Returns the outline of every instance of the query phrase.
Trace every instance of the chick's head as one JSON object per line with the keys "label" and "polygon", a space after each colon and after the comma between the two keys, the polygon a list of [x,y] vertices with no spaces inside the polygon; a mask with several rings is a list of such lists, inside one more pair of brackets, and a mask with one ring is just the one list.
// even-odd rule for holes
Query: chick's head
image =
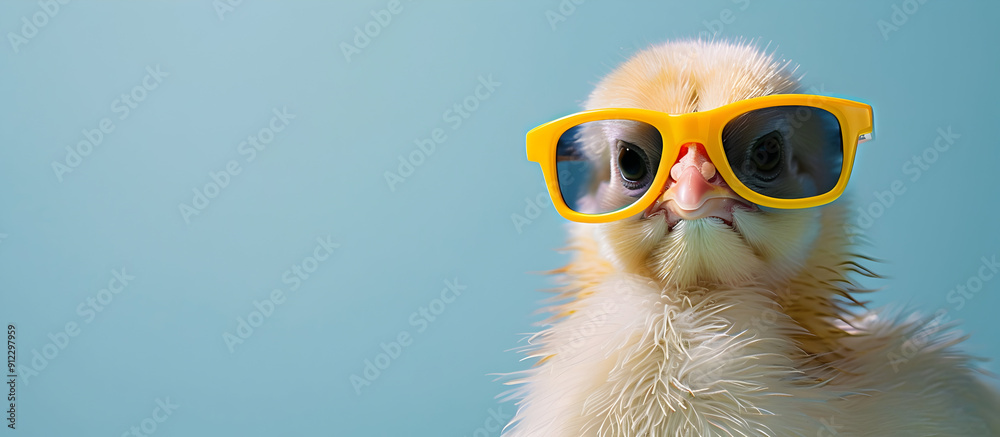
{"label": "chick's head", "polygon": [[[583,204],[589,202],[594,211],[612,211],[634,203],[642,179],[651,180],[660,160],[669,160],[670,177],[653,204],[640,213],[625,219],[594,225],[599,245],[620,269],[649,275],[668,285],[687,287],[710,283],[732,285],[770,283],[787,280],[800,269],[821,230],[822,207],[802,209],[772,209],[753,204],[732,191],[700,143],[677,144],[677,156],[658,156],[669,146],[645,147],[661,139],[657,129],[643,123],[624,120],[583,124],[574,135],[575,141],[592,164]],[[689,41],[656,46],[636,54],[600,81],[585,104],[587,109],[610,108],[639,108],[674,114],[705,111],[741,100],[773,94],[792,93],[798,89],[793,68],[750,45],[719,42]],[[789,196],[816,190],[816,186],[826,184],[806,169],[817,164],[812,156],[820,152],[814,145],[825,141],[820,119],[802,123],[760,110],[751,118],[731,122],[723,133],[728,143],[746,148],[744,165],[753,164],[763,185],[779,177],[781,190]],[[786,145],[793,130],[796,143],[794,149]],[[736,164],[731,157],[728,164],[735,169]]]}

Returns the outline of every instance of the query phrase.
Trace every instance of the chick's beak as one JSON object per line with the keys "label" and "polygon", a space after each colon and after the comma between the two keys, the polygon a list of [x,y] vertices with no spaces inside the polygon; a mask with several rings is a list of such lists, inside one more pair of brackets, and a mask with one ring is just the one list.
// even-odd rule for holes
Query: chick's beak
{"label": "chick's beak", "polygon": [[646,215],[649,216],[659,212],[665,213],[671,226],[680,220],[691,220],[709,217],[718,218],[731,225],[733,207],[740,207],[751,211],[756,208],[736,194],[716,170],[715,166],[706,153],[703,145],[699,143],[687,143],[682,146],[678,158],[670,170],[670,177],[658,201],[651,206]]}

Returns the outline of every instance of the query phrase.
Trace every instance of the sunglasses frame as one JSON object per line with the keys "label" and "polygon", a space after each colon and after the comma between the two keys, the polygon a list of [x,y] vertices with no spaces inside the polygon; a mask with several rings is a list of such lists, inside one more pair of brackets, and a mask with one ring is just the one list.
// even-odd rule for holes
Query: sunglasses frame
{"label": "sunglasses frame", "polygon": [[[673,114],[637,108],[609,108],[589,110],[566,116],[539,126],[529,131],[526,136],[527,159],[540,165],[552,203],[561,216],[572,221],[588,223],[605,223],[630,217],[646,209],[659,198],[669,178],[669,170],[674,165],[682,144],[701,143],[718,172],[737,195],[759,206],[784,209],[800,209],[824,205],[837,199],[845,190],[853,165],[857,144],[871,138],[873,130],[873,113],[870,105],[840,98],[805,94],[778,94],[742,100],[707,111],[682,114]],[[805,106],[826,110],[837,118],[842,134],[843,162],[839,180],[830,191],[816,196],[798,199],[784,199],[767,196],[751,190],[738,179],[729,164],[722,142],[722,129],[733,119],[750,111],[779,106]],[[564,201],[559,184],[556,154],[560,137],[568,130],[583,123],[604,120],[630,120],[646,123],[658,129],[662,139],[663,150],[656,174],[648,189],[636,202],[619,210],[597,214],[590,214],[574,211]]]}

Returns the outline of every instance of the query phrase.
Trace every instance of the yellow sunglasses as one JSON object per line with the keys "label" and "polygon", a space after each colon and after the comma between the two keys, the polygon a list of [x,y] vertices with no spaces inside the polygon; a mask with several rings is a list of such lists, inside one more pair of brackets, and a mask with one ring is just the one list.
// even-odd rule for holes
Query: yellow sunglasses
{"label": "yellow sunglasses", "polygon": [[701,144],[719,175],[737,195],[760,206],[786,209],[814,207],[831,202],[843,193],[851,172],[857,144],[871,139],[873,130],[872,108],[867,104],[833,97],[799,94],[783,94],[747,99],[707,111],[675,115],[651,110],[628,108],[613,108],[590,110],[567,116],[532,129],[526,137],[528,159],[540,165],[549,193],[558,212],[568,220],[590,223],[609,222],[632,216],[648,208],[663,192],[682,146],[694,143]]}

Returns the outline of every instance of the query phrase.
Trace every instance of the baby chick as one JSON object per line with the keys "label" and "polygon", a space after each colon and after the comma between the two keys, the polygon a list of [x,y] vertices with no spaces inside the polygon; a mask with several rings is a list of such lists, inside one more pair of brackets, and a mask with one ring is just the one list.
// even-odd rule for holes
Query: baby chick
{"label": "baby chick", "polygon": [[[862,290],[852,274],[873,275],[845,232],[849,210],[841,201],[814,208],[778,209],[759,206],[734,193],[701,143],[680,143],[677,156],[658,157],[621,138],[647,138],[658,134],[647,126],[622,122],[608,128],[581,127],[572,137],[587,160],[613,163],[588,176],[599,183],[581,186],[592,209],[608,212],[629,202],[627,181],[644,177],[647,160],[671,159],[669,178],[656,202],[636,215],[607,223],[571,223],[569,247],[575,252],[569,264],[557,272],[564,284],[545,328],[528,339],[527,354],[539,360],[533,368],[516,374],[510,398],[518,400],[518,412],[503,434],[511,437],[649,436],[975,436],[1000,435],[1000,398],[980,378],[969,358],[954,347],[961,339],[936,321],[865,309],[852,295]],[[701,112],[750,98],[799,91],[793,68],[746,43],[687,41],[654,46],[637,54],[601,80],[586,102],[586,108],[640,108],[674,114]],[[760,145],[749,158],[762,177],[786,177],[779,190],[792,195],[832,183],[823,174],[801,170],[817,164],[825,137],[819,123],[798,123],[761,113],[723,133],[730,142]],[[782,150],[794,130],[797,157],[792,161]]]}

